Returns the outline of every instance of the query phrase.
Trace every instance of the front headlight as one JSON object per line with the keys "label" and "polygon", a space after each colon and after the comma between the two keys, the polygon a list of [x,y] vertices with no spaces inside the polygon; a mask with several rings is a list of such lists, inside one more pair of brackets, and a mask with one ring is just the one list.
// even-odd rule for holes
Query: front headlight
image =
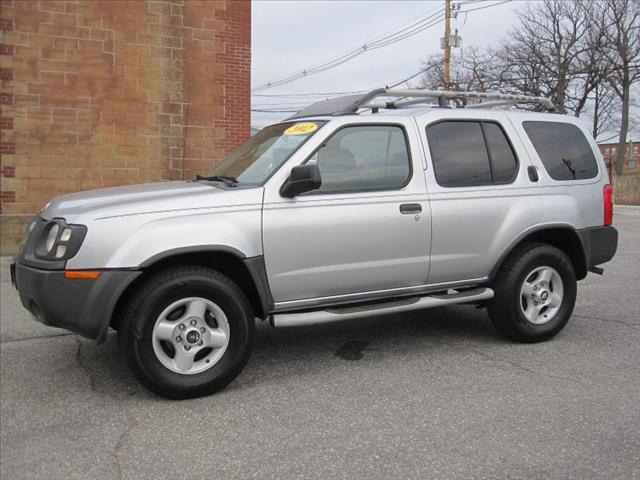
{"label": "front headlight", "polygon": [[47,235],[45,246],[45,248],[47,253],[51,253],[56,242],[57,236],[58,236],[59,228],[58,224],[54,224],[49,228],[49,232]]}
{"label": "front headlight", "polygon": [[55,219],[47,223],[42,230],[41,239],[36,247],[36,256],[43,259],[52,260],[66,260],[73,257],[78,251],[86,235],[87,229],[85,225],[79,225],[67,224],[64,219]]}

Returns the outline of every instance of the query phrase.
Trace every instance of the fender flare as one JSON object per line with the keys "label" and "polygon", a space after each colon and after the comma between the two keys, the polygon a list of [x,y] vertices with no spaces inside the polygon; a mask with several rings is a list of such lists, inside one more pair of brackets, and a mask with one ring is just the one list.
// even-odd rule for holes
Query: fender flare
{"label": "fender flare", "polygon": [[584,262],[585,268],[585,272],[576,272],[579,278],[584,278],[589,268],[589,263],[588,258],[587,247],[584,243],[584,240],[577,229],[573,225],[566,223],[550,223],[536,225],[524,231],[513,240],[502,252],[490,273],[487,283],[492,283],[505,261],[519,245],[526,241],[527,238],[539,233],[550,230],[565,230],[575,236],[580,246],[581,252],[580,259]]}
{"label": "fender flare", "polygon": [[101,313],[100,330],[96,342],[101,343],[105,340],[108,329],[121,301],[135,282],[144,272],[160,262],[182,255],[200,253],[223,253],[232,255],[244,265],[257,294],[260,311],[256,315],[266,318],[273,309],[274,304],[268,282],[264,256],[247,257],[244,253],[237,249],[224,245],[204,245],[200,246],[181,247],[168,250],[152,256],[147,259],[137,268],[129,271],[131,275],[115,289],[106,301]]}

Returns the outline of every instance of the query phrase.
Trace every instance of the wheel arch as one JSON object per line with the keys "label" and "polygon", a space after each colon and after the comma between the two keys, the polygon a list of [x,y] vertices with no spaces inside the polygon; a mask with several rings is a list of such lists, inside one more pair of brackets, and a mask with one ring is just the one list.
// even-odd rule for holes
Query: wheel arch
{"label": "wheel arch", "polygon": [[142,274],[129,284],[118,299],[112,313],[109,325],[117,330],[122,319],[122,312],[129,299],[141,284],[153,273],[172,266],[190,264],[209,267],[228,277],[238,285],[246,294],[251,304],[255,317],[265,319],[273,308],[273,301],[268,284],[265,265],[263,256],[246,257],[242,252],[231,247],[223,246],[211,246],[209,247],[190,247],[173,249],[151,257],[141,265]]}
{"label": "wheel arch", "polygon": [[525,232],[507,247],[500,256],[489,276],[489,281],[493,282],[505,261],[521,244],[539,242],[548,244],[557,248],[568,256],[572,264],[578,280],[584,279],[588,272],[587,255],[585,247],[581,238],[574,227],[568,224],[552,224],[539,226]]}

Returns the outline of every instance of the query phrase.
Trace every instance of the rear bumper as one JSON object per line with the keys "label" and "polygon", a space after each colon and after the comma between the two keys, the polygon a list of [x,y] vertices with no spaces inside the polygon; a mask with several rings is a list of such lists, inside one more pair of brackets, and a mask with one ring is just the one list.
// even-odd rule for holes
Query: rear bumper
{"label": "rear bumper", "polygon": [[613,226],[600,226],[598,227],[593,227],[577,230],[584,248],[587,270],[593,267],[610,261],[616,253],[618,242],[618,232]]}
{"label": "rear bumper", "polygon": [[104,340],[117,301],[124,290],[141,272],[128,270],[104,270],[97,279],[66,279],[62,270],[45,270],[29,267],[14,259],[11,268],[12,282],[18,291],[23,306],[39,321],[44,324],[69,330],[100,342]]}

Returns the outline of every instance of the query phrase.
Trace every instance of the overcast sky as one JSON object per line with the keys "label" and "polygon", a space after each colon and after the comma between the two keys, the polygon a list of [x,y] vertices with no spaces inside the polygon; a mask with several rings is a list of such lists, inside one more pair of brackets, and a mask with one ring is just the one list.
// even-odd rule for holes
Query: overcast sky
{"label": "overcast sky", "polygon": [[[412,20],[438,10],[444,6],[444,0],[422,1],[370,1],[366,0],[354,1],[280,1],[254,0],[252,14],[252,85],[256,86],[293,74],[358,47]],[[317,92],[349,91],[378,88],[407,77],[420,70],[420,60],[440,51],[440,38],[443,34],[444,21],[435,26],[399,42],[364,54],[331,70],[278,87],[258,92],[263,95]],[[505,37],[516,19],[514,10],[522,7],[524,2],[515,0],[461,15],[452,24],[453,29],[458,28],[464,47],[492,45]],[[252,108],[273,108],[279,104],[289,108],[305,103],[309,99],[273,98],[252,96]],[[252,124],[259,127],[279,120],[289,115],[280,113],[253,113]],[[500,0],[490,0],[461,6],[461,10],[496,4]]]}

